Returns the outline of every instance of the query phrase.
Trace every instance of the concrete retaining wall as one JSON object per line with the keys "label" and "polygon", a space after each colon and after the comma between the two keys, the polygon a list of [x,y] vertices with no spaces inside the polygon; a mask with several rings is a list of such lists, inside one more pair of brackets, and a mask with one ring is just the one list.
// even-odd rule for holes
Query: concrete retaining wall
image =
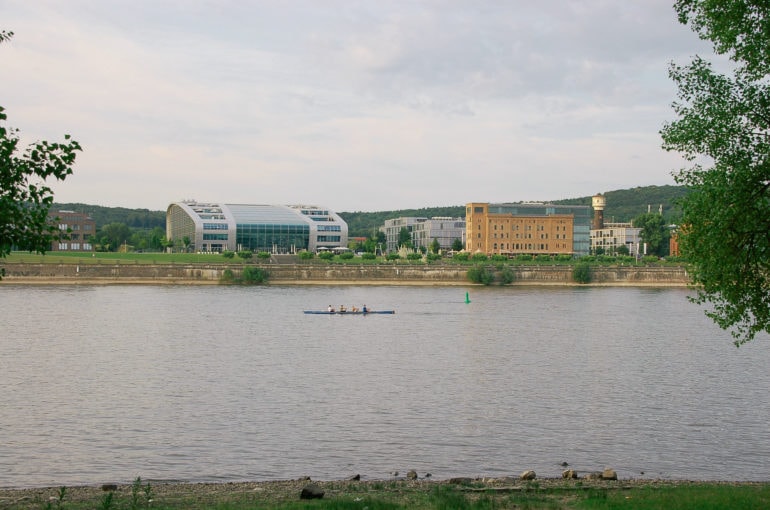
{"label": "concrete retaining wall", "polygon": [[[158,264],[27,264],[7,263],[0,266],[5,268],[6,275],[3,281],[9,283],[135,283],[218,284],[225,270],[230,269],[237,277],[243,268],[242,264]],[[421,285],[468,285],[467,272],[470,267],[458,265],[416,265],[394,264],[366,265],[330,265],[312,263],[308,264],[264,264],[259,266],[269,273],[269,284],[378,284]],[[603,285],[687,286],[689,280],[685,267],[674,267],[596,266],[591,269],[592,285]],[[513,285],[541,284],[554,285],[574,285],[571,266],[536,266],[510,266],[516,276]]]}

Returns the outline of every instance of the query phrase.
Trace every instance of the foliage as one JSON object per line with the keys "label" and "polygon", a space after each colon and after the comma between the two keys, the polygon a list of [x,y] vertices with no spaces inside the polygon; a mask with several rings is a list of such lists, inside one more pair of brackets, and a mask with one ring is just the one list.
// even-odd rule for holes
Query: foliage
{"label": "foliage", "polygon": [[227,250],[226,250],[221,253],[221,255],[226,259],[233,259],[235,255],[235,252]]}
{"label": "foliage", "polygon": [[[13,248],[42,253],[49,249],[52,241],[60,235],[58,225],[49,221],[49,212],[53,204],[53,190],[46,184],[46,180],[51,178],[61,181],[71,174],[77,153],[82,151],[81,146],[68,135],[64,135],[64,141],[53,143],[46,141],[35,142],[23,149],[19,147],[20,139],[19,130],[3,125],[7,118],[4,108],[0,106],[0,259],[6,257]],[[14,33],[2,31],[0,35],[0,43],[9,40]]]}
{"label": "foliage", "polygon": [[298,252],[298,256],[299,260],[310,260],[314,258],[314,253],[305,250]]}
{"label": "foliage", "polygon": [[438,253],[441,248],[440,241],[439,243],[438,239],[434,238],[431,243],[430,246],[430,252],[436,254]]}
{"label": "foliage", "polygon": [[395,252],[393,252],[387,254],[386,259],[389,261],[393,261],[398,260],[401,258],[399,254]]}
{"label": "foliage", "polygon": [[500,280],[503,285],[509,284],[515,281],[515,274],[510,267],[504,267],[500,272]]}
{"label": "foliage", "polygon": [[518,254],[515,259],[515,260],[520,261],[531,261],[533,260],[533,256],[530,254]]}
{"label": "foliage", "polygon": [[91,240],[92,245],[99,251],[116,251],[121,246],[127,243],[132,234],[130,229],[125,223],[111,223],[100,228]]}
{"label": "foliage", "polygon": [[632,222],[635,227],[641,229],[640,234],[640,238],[647,246],[647,254],[654,255],[665,256],[668,252],[668,247],[669,233],[663,216],[657,213],[645,213],[636,217]]}
{"label": "foliage", "polygon": [[242,250],[237,252],[237,256],[240,258],[244,260],[250,260],[253,256],[253,252],[252,252],[248,250]]}
{"label": "foliage", "polygon": [[271,254],[269,252],[265,251],[261,251],[257,253],[257,258],[264,261],[265,260],[267,260],[271,258]]}
{"label": "foliage", "polygon": [[339,255],[340,259],[345,260],[349,260],[354,258],[354,253],[349,251],[345,251],[347,252],[344,252]]}
{"label": "foliage", "polygon": [[486,254],[478,252],[480,253],[474,253],[471,258],[472,261],[477,262],[483,262],[487,261],[489,257]]}
{"label": "foliage", "polygon": [[[696,304],[708,305],[706,313],[722,328],[731,332],[737,346],[750,341],[759,333],[770,331],[770,146],[770,47],[767,43],[767,35],[770,30],[770,3],[745,0],[718,2],[714,0],[678,0],[675,6],[681,23],[688,24],[703,39],[711,40],[717,53],[727,55],[736,64],[730,75],[715,72],[709,62],[696,56],[689,65],[670,64],[669,75],[678,87],[678,100],[672,104],[677,120],[665,124],[661,132],[664,149],[679,152],[693,165],[676,173],[675,180],[691,190],[682,200],[682,221],[678,239],[681,253],[689,260],[691,278],[697,286]],[[704,161],[713,162],[711,167],[703,167]]]}
{"label": "foliage", "polygon": [[552,260],[551,256],[547,254],[538,254],[535,258],[536,261],[541,262],[551,262]]}
{"label": "foliage", "polygon": [[420,253],[414,252],[416,253],[411,253],[407,254],[407,260],[415,261],[417,260],[421,260],[422,258],[422,254]]}
{"label": "foliage", "polygon": [[369,252],[366,252],[362,254],[361,257],[363,260],[374,260],[378,257],[373,253]]}
{"label": "foliage", "polygon": [[484,285],[490,285],[494,280],[494,273],[482,264],[475,264],[469,269],[467,273],[468,279],[472,282],[476,283],[480,283]]}
{"label": "foliage", "polygon": [[456,261],[463,262],[467,261],[471,258],[470,257],[469,253],[465,252],[459,252],[461,253],[456,253],[452,258]]}
{"label": "foliage", "polygon": [[462,242],[460,239],[456,239],[452,242],[451,249],[454,251],[461,251],[464,247]]}
{"label": "foliage", "polygon": [[573,268],[573,280],[578,283],[583,284],[590,283],[591,279],[591,270],[590,265],[586,262],[578,262]]}
{"label": "foliage", "polygon": [[429,253],[426,255],[427,261],[431,262],[441,260],[442,256],[440,254],[436,253]]}
{"label": "foliage", "polygon": [[71,210],[88,214],[96,223],[98,227],[112,223],[124,223],[132,229],[143,229],[150,230],[156,228],[162,228],[165,232],[166,222],[166,211],[153,211],[146,209],[134,209],[119,207],[109,207],[79,203],[60,203],[58,202],[53,205],[58,210]]}
{"label": "foliage", "polygon": [[318,258],[325,261],[331,261],[334,257],[334,253],[333,253],[329,251],[323,251],[318,254]]}
{"label": "foliage", "polygon": [[235,281],[235,277],[234,273],[231,268],[230,270],[229,268],[223,271],[222,276],[219,280],[223,283],[231,283]]}
{"label": "foliage", "polygon": [[[603,192],[606,202],[604,217],[607,222],[629,222],[635,217],[651,208],[658,212],[661,208],[667,223],[677,223],[682,213],[678,203],[681,198],[687,195],[689,190],[685,186],[671,185],[649,186]],[[591,205],[592,196],[560,200],[555,200],[553,204],[568,205]]]}
{"label": "foliage", "polygon": [[411,238],[411,233],[407,227],[403,227],[399,230],[398,243],[398,247],[404,246],[410,248],[413,246]]}
{"label": "foliage", "polygon": [[268,275],[267,271],[259,267],[251,266],[247,266],[243,268],[241,276],[241,282],[247,284],[260,284],[266,282]]}

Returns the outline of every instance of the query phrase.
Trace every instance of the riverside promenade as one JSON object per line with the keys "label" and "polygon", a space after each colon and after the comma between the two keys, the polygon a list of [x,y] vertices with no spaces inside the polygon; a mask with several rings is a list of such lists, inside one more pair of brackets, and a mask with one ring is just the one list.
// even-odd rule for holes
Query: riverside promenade
{"label": "riverside promenade", "polygon": [[[242,264],[168,264],[102,263],[96,264],[56,263],[2,263],[6,275],[0,284],[192,284],[200,285],[221,284],[224,276],[230,272],[237,278],[246,266]],[[476,285],[469,281],[467,274],[470,266],[457,264],[434,265],[400,264],[323,264],[313,263],[284,264],[266,263],[249,265],[263,269],[268,273],[268,284],[279,285]],[[579,284],[574,281],[572,265],[506,265],[514,274],[514,281],[508,285],[576,285],[617,286],[687,287],[689,276],[684,266],[591,266],[591,283]],[[488,270],[497,271],[495,264],[487,264]]]}

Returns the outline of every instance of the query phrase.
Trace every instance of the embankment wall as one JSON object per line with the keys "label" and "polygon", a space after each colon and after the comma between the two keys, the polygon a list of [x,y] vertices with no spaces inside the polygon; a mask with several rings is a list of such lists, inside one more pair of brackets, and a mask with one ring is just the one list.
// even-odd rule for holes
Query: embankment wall
{"label": "embankment wall", "polygon": [[[5,263],[0,266],[5,268],[6,275],[2,281],[6,283],[55,284],[113,284],[118,283],[181,284],[218,284],[226,270],[231,270],[237,277],[244,266],[240,264],[150,264],[121,263],[117,264],[49,264]],[[467,275],[468,266],[456,265],[417,265],[395,264],[361,265],[330,265],[311,263],[307,264],[263,264],[258,266],[268,271],[270,284],[344,284],[447,285],[470,285]],[[591,269],[591,285],[680,286],[687,286],[689,279],[686,268],[678,266],[596,266]],[[574,285],[571,266],[510,266],[515,276],[514,285]]]}

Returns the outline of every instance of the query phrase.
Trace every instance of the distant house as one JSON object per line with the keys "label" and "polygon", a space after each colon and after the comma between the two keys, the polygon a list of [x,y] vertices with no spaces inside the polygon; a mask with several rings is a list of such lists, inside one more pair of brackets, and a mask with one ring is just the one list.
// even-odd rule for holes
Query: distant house
{"label": "distant house", "polygon": [[88,214],[67,210],[49,211],[49,222],[57,226],[60,233],[59,238],[54,240],[51,245],[50,251],[93,251],[93,247],[90,240],[96,231],[96,223]]}

